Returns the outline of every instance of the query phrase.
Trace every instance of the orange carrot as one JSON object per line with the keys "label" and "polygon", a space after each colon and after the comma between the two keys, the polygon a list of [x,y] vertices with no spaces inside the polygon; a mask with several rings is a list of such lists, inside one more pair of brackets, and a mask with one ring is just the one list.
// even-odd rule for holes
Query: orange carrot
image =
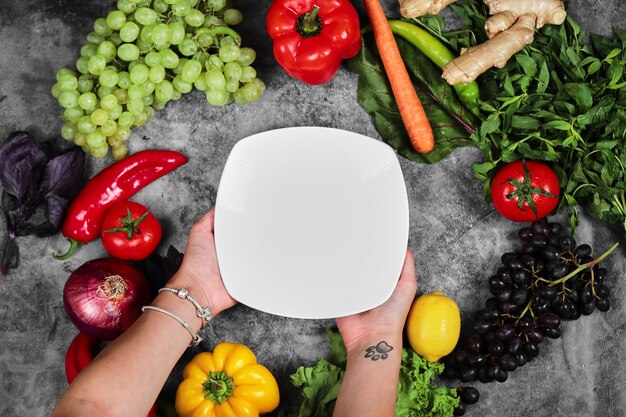
{"label": "orange carrot", "polygon": [[404,124],[412,145],[417,152],[424,153],[431,151],[434,146],[434,138],[432,129],[412,83],[401,56],[392,32],[379,0],[363,0],[374,34],[375,41]]}

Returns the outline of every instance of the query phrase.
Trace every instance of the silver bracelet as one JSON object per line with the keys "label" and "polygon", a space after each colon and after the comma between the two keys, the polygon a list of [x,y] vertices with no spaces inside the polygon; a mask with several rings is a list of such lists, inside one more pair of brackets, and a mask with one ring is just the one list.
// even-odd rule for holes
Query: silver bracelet
{"label": "silver bracelet", "polygon": [[212,312],[212,306],[201,307],[199,303],[190,295],[188,290],[184,288],[179,288],[163,287],[157,291],[160,293],[164,291],[172,293],[176,295],[180,298],[191,302],[196,309],[196,315],[202,319],[203,325],[203,329],[207,324],[213,317]]}
{"label": "silver bracelet", "polygon": [[149,310],[156,311],[164,314],[174,319],[180,323],[192,336],[192,340],[189,346],[196,346],[204,339],[197,334],[195,334],[189,324],[177,315],[167,310],[154,306],[142,306],[142,312]]}

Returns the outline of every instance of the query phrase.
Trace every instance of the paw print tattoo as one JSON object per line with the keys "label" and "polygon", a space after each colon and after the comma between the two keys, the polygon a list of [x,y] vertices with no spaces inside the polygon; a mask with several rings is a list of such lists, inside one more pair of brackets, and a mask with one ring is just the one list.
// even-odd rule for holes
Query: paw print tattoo
{"label": "paw print tattoo", "polygon": [[364,356],[366,358],[370,358],[374,361],[387,359],[388,353],[394,348],[388,344],[384,341],[380,341],[377,345],[368,347]]}

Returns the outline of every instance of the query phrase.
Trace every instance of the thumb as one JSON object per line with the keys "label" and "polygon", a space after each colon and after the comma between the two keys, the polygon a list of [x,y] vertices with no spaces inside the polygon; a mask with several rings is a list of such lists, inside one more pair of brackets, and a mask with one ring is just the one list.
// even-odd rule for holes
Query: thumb
{"label": "thumb", "polygon": [[415,297],[417,289],[417,284],[414,260],[412,253],[407,249],[402,270],[397,284],[392,294],[391,299],[395,299],[399,301],[403,304],[412,302]]}

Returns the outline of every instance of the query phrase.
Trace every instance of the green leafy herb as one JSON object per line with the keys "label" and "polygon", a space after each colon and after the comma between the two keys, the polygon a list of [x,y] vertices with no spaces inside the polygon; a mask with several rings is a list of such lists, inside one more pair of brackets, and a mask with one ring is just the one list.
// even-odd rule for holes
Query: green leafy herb
{"label": "green leafy herb", "polygon": [[[460,400],[455,389],[434,386],[431,381],[443,371],[443,364],[428,362],[411,350],[403,349],[396,408],[396,417],[451,417]],[[340,334],[332,330],[328,330],[331,346],[331,359],[335,364],[320,358],[314,367],[300,367],[291,377],[292,384],[302,390],[303,402],[299,405],[287,411],[283,410],[278,414],[282,417],[331,417],[343,378],[346,359],[345,347]]]}
{"label": "green leafy herb", "polygon": [[[470,113],[454,98],[453,91],[442,86],[439,69],[430,65],[415,49],[398,39],[399,46],[435,132],[435,148],[431,153],[420,155],[412,152],[372,42],[364,41],[362,51],[351,61],[350,68],[360,75],[358,88],[360,104],[373,116],[374,123],[382,138],[404,156],[417,162],[433,163],[442,159],[458,146],[476,146],[484,153],[484,161],[473,166],[475,176],[485,181],[485,197],[489,196],[489,182],[501,164],[521,159],[549,162],[558,175],[562,191],[559,207],[570,209],[570,224],[574,233],[577,223],[577,205],[583,206],[592,216],[609,223],[621,223],[626,231],[626,78],[624,72],[626,64],[626,32],[616,28],[613,38],[592,34],[588,43],[579,24],[569,17],[562,26],[547,25],[535,33],[534,42],[522,50],[501,69],[492,69],[478,79],[481,91],[479,120],[469,117]],[[467,0],[451,6],[465,26],[457,30],[446,33],[443,18],[427,16],[412,21],[448,44],[454,51],[473,46],[486,40],[484,25],[488,12],[481,0]],[[380,93],[386,98],[383,102],[375,96]]]}
{"label": "green leafy herb", "polygon": [[[376,49],[371,35],[363,34],[362,47],[358,55],[349,61],[348,65],[352,70],[360,75],[358,85],[358,99],[363,108],[372,116],[376,129],[384,140],[406,158],[423,163],[436,163],[458,147],[474,146],[470,139],[470,134],[474,129],[471,125],[473,119],[470,112],[465,110],[459,101],[453,89],[439,77],[440,71],[428,58],[407,42],[401,39],[396,40],[408,70],[414,78],[416,90],[432,126],[435,140],[435,150],[425,154],[418,153],[414,150],[404,127],[380,58],[374,53]],[[422,87],[427,84],[429,88]]]}

